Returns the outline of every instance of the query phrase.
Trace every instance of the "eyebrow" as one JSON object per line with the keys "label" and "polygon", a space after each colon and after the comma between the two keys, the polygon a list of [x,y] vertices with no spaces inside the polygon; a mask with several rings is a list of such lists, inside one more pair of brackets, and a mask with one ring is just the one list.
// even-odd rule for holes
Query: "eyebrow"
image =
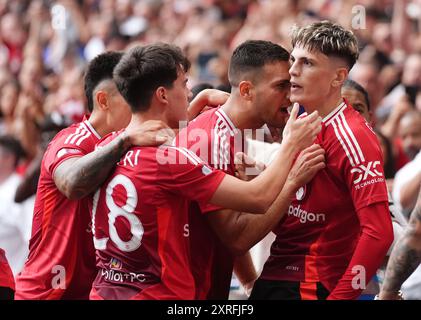
{"label": "eyebrow", "polygon": [[290,80],[285,79],[283,80],[278,80],[274,81],[274,85],[276,86],[281,85],[288,85],[290,84]]}
{"label": "eyebrow", "polygon": [[[300,61],[304,61],[302,60],[307,61],[313,63],[314,63],[317,61],[311,58],[305,57],[301,57],[297,59]],[[294,56],[290,55],[290,59],[294,61],[297,60]]]}

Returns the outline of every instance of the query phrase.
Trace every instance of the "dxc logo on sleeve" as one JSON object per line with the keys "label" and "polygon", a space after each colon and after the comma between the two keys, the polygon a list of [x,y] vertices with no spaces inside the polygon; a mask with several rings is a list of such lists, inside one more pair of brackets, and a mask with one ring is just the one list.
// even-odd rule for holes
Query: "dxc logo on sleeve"
{"label": "dxc logo on sleeve", "polygon": [[353,182],[357,190],[369,184],[371,184],[384,181],[384,179],[378,177],[383,177],[383,173],[375,169],[380,165],[380,161],[371,161],[366,164],[361,164],[351,169],[351,174],[357,173],[357,177]]}

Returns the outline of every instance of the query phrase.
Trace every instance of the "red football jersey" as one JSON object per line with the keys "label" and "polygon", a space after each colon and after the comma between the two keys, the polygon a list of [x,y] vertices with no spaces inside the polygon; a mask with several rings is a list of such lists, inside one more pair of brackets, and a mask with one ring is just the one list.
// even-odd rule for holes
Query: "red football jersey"
{"label": "red football jersey", "polygon": [[325,149],[326,167],[315,175],[312,181],[297,191],[296,196],[289,207],[287,214],[274,231],[277,236],[271,248],[271,254],[264,267],[261,278],[269,280],[320,282],[330,291],[334,289],[347,268],[353,255],[360,233],[361,228],[357,211],[372,204],[388,201],[381,150],[376,135],[362,117],[350,106],[345,101],[323,120],[322,130],[315,141]]}
{"label": "red football jersey", "polygon": [[[195,285],[190,266],[190,244],[189,240],[191,229],[188,218],[188,210],[192,199],[204,204],[211,198],[224,177],[224,172],[213,170],[194,154],[186,149],[169,146],[161,147],[138,147],[130,149],[123,157],[110,177],[94,196],[92,214],[93,219],[94,241],[96,249],[98,273],[93,285],[91,299],[194,299],[196,295]],[[109,137],[105,143],[113,138]]]}
{"label": "red football jersey", "polygon": [[[222,208],[209,204],[199,205],[193,204],[190,209],[191,230],[192,264],[198,290],[197,299],[228,299],[230,284],[233,268],[233,255],[222,243],[208,224],[204,215]],[[240,132],[221,108],[217,108],[208,111],[200,115],[188,124],[188,127],[182,130],[177,137],[176,144],[180,146],[185,146],[202,158],[202,160],[217,168],[233,176],[235,172],[234,154],[242,150],[243,140]]]}
{"label": "red football jersey", "polygon": [[4,250],[0,248],[0,287],[4,287],[9,288],[13,290],[15,290],[15,284],[13,274],[11,269],[6,258],[6,256]]}
{"label": "red football jersey", "polygon": [[90,217],[88,203],[89,197],[77,201],[66,198],[57,188],[53,179],[54,170],[64,161],[72,157],[80,157],[93,151],[100,137],[87,120],[78,124],[75,124],[59,132],[48,146],[43,158],[34,209],[32,235],[29,246],[29,256],[22,271],[16,278],[16,299],[88,299],[92,283],[96,274],[95,263],[95,257],[90,224]]}

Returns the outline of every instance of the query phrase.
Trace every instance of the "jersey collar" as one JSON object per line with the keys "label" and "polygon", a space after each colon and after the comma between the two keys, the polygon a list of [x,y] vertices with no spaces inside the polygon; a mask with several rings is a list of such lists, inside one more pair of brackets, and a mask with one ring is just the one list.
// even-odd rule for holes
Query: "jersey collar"
{"label": "jersey collar", "polygon": [[326,116],[323,118],[322,122],[326,124],[327,126],[330,122],[329,121],[333,119],[333,118],[347,107],[346,101],[343,98],[341,102],[334,110],[333,110]]}

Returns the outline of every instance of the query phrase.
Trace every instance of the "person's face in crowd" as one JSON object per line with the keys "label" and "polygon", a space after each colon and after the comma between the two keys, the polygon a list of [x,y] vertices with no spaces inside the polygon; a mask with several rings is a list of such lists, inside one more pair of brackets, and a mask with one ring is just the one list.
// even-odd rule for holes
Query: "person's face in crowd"
{"label": "person's face in crowd", "polygon": [[15,167],[14,165],[16,160],[14,155],[6,149],[4,147],[0,146],[0,180],[1,182],[5,180],[9,175],[13,173]]}
{"label": "person's face in crowd", "polygon": [[255,108],[263,123],[265,123],[273,127],[282,128],[285,124],[289,117],[287,109],[291,104],[289,99],[290,91],[290,76],[288,71],[290,62],[284,61],[265,65],[255,82],[254,91],[255,89]]}
{"label": "person's face in crowd", "polygon": [[187,85],[188,80],[187,75],[183,70],[179,70],[177,79],[174,82],[172,87],[165,89],[166,93],[166,97],[168,104],[165,113],[167,123],[170,128],[175,129],[179,129],[179,121],[187,121],[188,118],[187,111],[192,94],[191,90]]}
{"label": "person's face in crowd", "polygon": [[376,47],[379,51],[381,51],[386,54],[390,54],[393,50],[393,45],[391,31],[391,27],[389,23],[377,23],[374,29],[373,36],[373,40]]}
{"label": "person's face in crowd", "polygon": [[4,116],[8,117],[12,116],[18,99],[19,93],[18,89],[15,84],[9,83],[3,87],[3,88],[1,92],[0,99],[0,106],[1,112]]}
{"label": "person's face in crowd", "polygon": [[336,69],[332,59],[320,52],[315,50],[310,52],[309,50],[300,46],[296,46],[291,53],[291,59],[292,63],[289,71],[291,78],[291,93],[290,98],[292,102],[297,102],[301,105],[312,110],[316,110],[318,106],[322,105],[323,103],[330,94],[332,89],[332,81],[337,77],[335,73]]}
{"label": "person's face in crowd", "polygon": [[22,69],[19,75],[19,80],[23,91],[30,91],[39,84],[42,72],[40,64],[36,59],[26,59],[23,64]]}
{"label": "person's face in crowd", "polygon": [[402,82],[404,85],[421,87],[421,55],[416,54],[418,55],[413,55],[409,56],[407,60],[405,61],[404,68],[402,76]]}
{"label": "person's face in crowd", "polygon": [[352,79],[358,83],[364,88],[366,89],[369,94],[370,98],[375,97],[379,87],[378,78],[378,74],[375,67],[370,64],[366,64],[356,63],[356,64],[351,71]]}
{"label": "person's face in crowd", "polygon": [[353,108],[363,116],[368,123],[371,123],[371,119],[372,115],[368,108],[364,95],[359,91],[353,88],[349,87],[343,87],[341,92],[343,97],[350,103]]}
{"label": "person's face in crowd", "polygon": [[415,157],[421,149],[421,116],[416,117],[404,117],[401,121],[399,127],[399,135],[402,140],[402,144],[405,152],[411,160]]}

